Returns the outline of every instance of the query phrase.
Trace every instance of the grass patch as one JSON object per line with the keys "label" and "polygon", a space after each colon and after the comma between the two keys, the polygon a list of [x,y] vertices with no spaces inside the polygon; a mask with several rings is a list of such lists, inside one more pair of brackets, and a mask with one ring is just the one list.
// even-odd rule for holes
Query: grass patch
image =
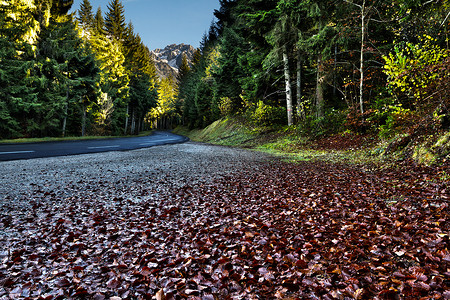
{"label": "grass patch", "polygon": [[190,130],[184,127],[178,127],[172,132],[189,137],[193,141],[210,143],[218,145],[240,147],[245,146],[245,144],[255,139],[258,136],[248,128],[238,121],[234,119],[225,118],[216,121],[208,126],[204,129],[198,129]]}
{"label": "grass patch", "polygon": [[289,162],[312,161],[325,161],[339,163],[353,163],[358,164],[379,161],[379,157],[370,156],[365,150],[324,150],[314,149],[310,147],[313,142],[302,136],[295,130],[289,127],[275,129],[271,129],[266,127],[254,128],[249,128],[237,119],[228,118],[224,118],[213,123],[204,129],[198,129],[190,130],[185,127],[178,127],[173,132],[179,134],[189,137],[192,141],[209,143],[219,145],[248,148],[270,154],[279,157],[281,160]]}
{"label": "grass patch", "polygon": [[442,159],[450,155],[450,132],[442,132],[422,138],[422,142],[410,139],[407,135],[400,135],[390,140],[382,140],[374,139],[370,136],[363,136],[351,133],[338,134],[313,140],[303,135],[293,127],[270,128],[266,127],[250,127],[240,120],[235,118],[224,118],[213,123],[204,129],[190,130],[184,127],[178,127],[174,132],[188,137],[193,141],[209,143],[219,145],[248,148],[278,156],[283,160],[291,162],[310,161],[324,161],[336,163],[357,164],[385,166],[395,166],[397,161],[411,158],[422,164],[430,164],[438,162],[438,158]]}

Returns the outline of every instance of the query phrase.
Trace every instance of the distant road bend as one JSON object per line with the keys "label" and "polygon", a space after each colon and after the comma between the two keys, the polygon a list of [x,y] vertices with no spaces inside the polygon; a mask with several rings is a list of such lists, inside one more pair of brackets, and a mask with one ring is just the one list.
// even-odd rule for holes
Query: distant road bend
{"label": "distant road bend", "polygon": [[174,144],[186,142],[188,138],[168,132],[157,131],[148,136],[138,137],[132,137],[105,139],[74,141],[46,142],[36,143],[10,144],[0,144],[0,161],[5,161],[49,157],[61,156],[112,151],[124,151],[150,147],[159,145]]}

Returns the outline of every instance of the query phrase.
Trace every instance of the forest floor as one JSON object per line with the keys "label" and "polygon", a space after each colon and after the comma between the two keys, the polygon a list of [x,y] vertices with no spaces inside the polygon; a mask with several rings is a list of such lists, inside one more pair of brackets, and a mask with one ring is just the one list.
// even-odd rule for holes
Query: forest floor
{"label": "forest floor", "polygon": [[[189,142],[182,144],[130,151],[0,163],[0,299],[54,299],[77,298],[106,299],[422,299],[450,299],[449,205],[450,193],[449,161],[444,161],[439,166],[427,167],[404,162],[381,167],[370,163],[346,163],[342,160],[298,159],[293,164],[282,157],[248,150]],[[318,140],[317,149],[320,153],[325,146]]]}

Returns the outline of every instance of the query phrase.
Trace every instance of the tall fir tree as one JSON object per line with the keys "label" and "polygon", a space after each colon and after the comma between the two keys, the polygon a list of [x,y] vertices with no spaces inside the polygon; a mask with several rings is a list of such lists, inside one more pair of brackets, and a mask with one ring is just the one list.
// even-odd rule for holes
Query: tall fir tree
{"label": "tall fir tree", "polygon": [[111,0],[108,6],[108,10],[106,14],[105,21],[105,28],[108,35],[109,36],[114,39],[122,42],[126,38],[126,34],[127,28],[125,21],[125,14],[123,5],[120,0]]}
{"label": "tall fir tree", "polygon": [[36,94],[31,84],[35,78],[30,73],[30,69],[34,65],[32,48],[28,41],[30,37],[29,34],[33,26],[32,13],[29,6],[25,5],[19,1],[11,1],[11,3],[0,3],[0,138],[11,138],[20,137],[26,135],[26,129],[28,120],[38,106],[36,99]]}
{"label": "tall fir tree", "polygon": [[89,0],[83,0],[78,11],[78,15],[77,19],[78,21],[85,30],[89,30],[93,28],[94,26],[94,17],[93,13],[92,6]]}
{"label": "tall fir tree", "polygon": [[182,57],[182,61],[178,71],[177,77],[176,78],[178,82],[181,82],[188,74],[190,70],[190,68],[189,63],[185,54],[183,52]]}
{"label": "tall fir tree", "polygon": [[126,55],[126,61],[125,65],[128,70],[130,78],[130,94],[128,110],[130,116],[128,129],[131,134],[137,133],[142,126],[142,122],[146,113],[153,107],[156,105],[156,87],[157,81],[156,70],[148,48],[143,43],[139,35],[134,33],[134,28],[131,22],[130,22],[127,28],[126,35],[123,44],[123,48]]}
{"label": "tall fir tree", "polygon": [[102,12],[101,7],[98,7],[97,11],[94,17],[93,24],[93,28],[94,34],[101,35],[106,35],[105,22]]}
{"label": "tall fir tree", "polygon": [[111,40],[104,35],[96,31],[96,33],[90,37],[89,42],[93,45],[93,50],[97,59],[100,63],[100,81],[101,95],[99,99],[98,107],[96,113],[96,119],[99,127],[99,131],[103,134],[122,134],[127,112],[126,111],[127,103],[129,95],[129,88],[130,78],[125,66],[125,57],[122,50],[122,46],[115,41]]}
{"label": "tall fir tree", "polygon": [[95,103],[95,97],[89,96],[96,88],[98,71],[94,56],[88,49],[79,36],[74,23],[70,16],[52,16],[48,26],[41,31],[38,47],[36,68],[35,72],[40,78],[41,83],[38,87],[38,99],[41,105],[41,109],[36,118],[36,127],[33,134],[43,136],[50,136],[65,135],[67,129],[74,133],[85,134],[85,120],[87,105],[87,99]]}

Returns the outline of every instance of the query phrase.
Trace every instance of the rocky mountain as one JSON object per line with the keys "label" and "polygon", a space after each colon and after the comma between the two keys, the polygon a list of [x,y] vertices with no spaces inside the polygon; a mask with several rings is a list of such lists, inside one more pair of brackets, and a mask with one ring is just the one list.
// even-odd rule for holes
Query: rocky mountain
{"label": "rocky mountain", "polygon": [[192,61],[195,50],[194,46],[183,44],[174,44],[166,46],[164,49],[156,49],[151,51],[155,62],[157,73],[160,78],[165,78],[171,75],[175,77],[178,73],[178,70],[182,62],[182,54],[185,54],[189,62]]}

